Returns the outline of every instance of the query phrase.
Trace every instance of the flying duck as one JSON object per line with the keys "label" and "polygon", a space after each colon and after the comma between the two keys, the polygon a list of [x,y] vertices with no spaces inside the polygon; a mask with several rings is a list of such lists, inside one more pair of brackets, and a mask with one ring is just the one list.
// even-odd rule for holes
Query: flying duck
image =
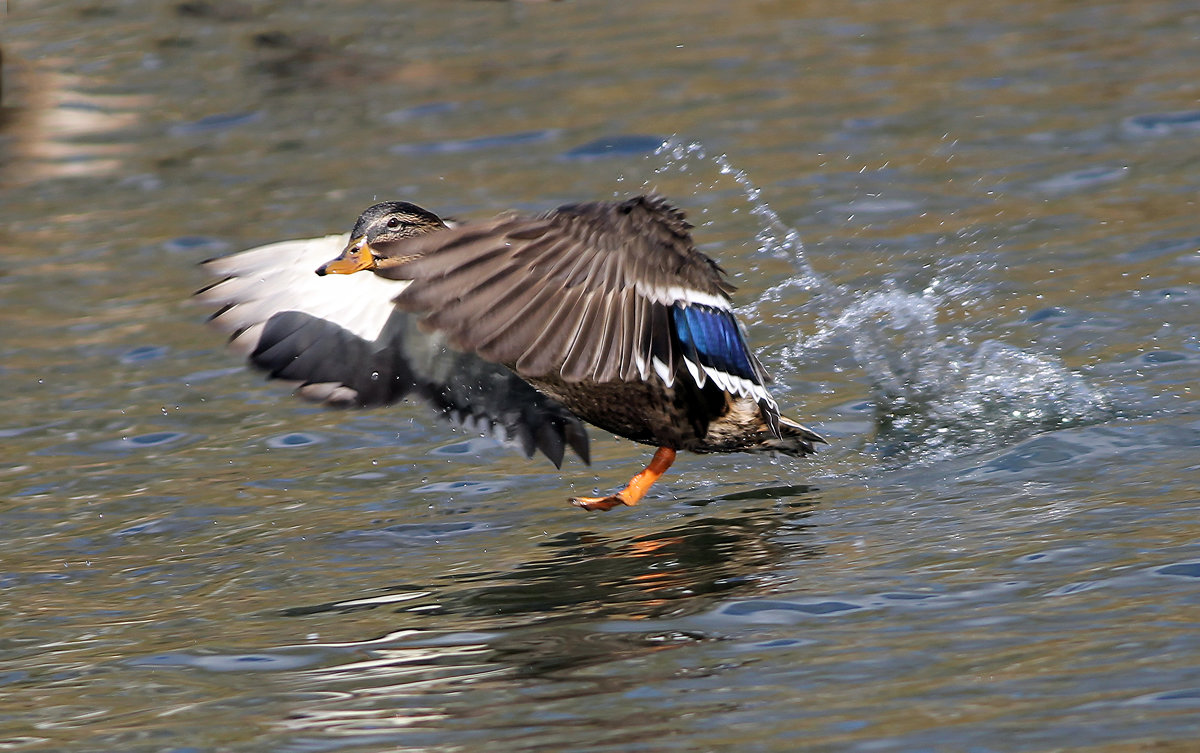
{"label": "flying duck", "polygon": [[383,202],[362,213],[350,236],[283,242],[204,263],[221,280],[197,293],[203,302],[221,306],[210,322],[231,334],[231,345],[271,377],[295,382],[302,397],[339,405],[380,406],[414,394],[450,420],[518,445],[528,457],[539,450],[559,468],[567,445],[588,463],[588,440],[582,421],[657,449],[649,465],[612,496],[572,498],[572,504],[591,511],[636,504],[671,465],[677,452],[779,452],[796,457],[812,453],[821,436],[782,414],[766,386],[771,380],[749,347],[731,307],[732,286],[719,265],[695,248],[685,215],[659,196],[636,196],[623,201],[571,204],[540,214],[506,213],[489,220],[455,225],[410,202]]}

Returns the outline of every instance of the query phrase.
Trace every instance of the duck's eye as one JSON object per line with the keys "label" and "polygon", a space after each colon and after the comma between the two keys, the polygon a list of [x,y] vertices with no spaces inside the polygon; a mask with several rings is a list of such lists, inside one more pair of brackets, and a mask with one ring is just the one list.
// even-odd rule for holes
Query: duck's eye
{"label": "duck's eye", "polygon": [[391,230],[396,230],[404,224],[401,220],[395,217],[392,217],[387,220],[386,227]]}

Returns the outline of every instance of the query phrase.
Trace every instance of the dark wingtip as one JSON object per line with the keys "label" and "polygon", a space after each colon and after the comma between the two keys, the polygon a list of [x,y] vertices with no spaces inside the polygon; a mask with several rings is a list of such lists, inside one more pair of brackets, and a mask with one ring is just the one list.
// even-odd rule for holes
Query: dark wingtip
{"label": "dark wingtip", "polygon": [[192,295],[193,297],[201,295],[206,292],[233,279],[232,277],[226,277],[222,279],[208,284],[195,291]]}
{"label": "dark wingtip", "polygon": [[[209,316],[206,321],[211,322],[215,320],[236,306],[236,303],[230,303],[224,305],[218,310]],[[235,337],[246,329],[243,327],[234,333],[233,337]],[[198,291],[197,294],[198,294],[204,291]]]}
{"label": "dark wingtip", "polygon": [[537,441],[538,449],[560,470],[565,453],[565,447],[562,429],[550,422],[541,424],[537,432]]}
{"label": "dark wingtip", "polygon": [[515,434],[515,439],[526,458],[532,458],[537,449],[533,435],[527,424],[521,423],[512,430]]}
{"label": "dark wingtip", "polygon": [[585,465],[590,465],[590,447],[588,434],[582,424],[575,421],[568,421],[564,428],[564,433],[567,443],[575,452]]}

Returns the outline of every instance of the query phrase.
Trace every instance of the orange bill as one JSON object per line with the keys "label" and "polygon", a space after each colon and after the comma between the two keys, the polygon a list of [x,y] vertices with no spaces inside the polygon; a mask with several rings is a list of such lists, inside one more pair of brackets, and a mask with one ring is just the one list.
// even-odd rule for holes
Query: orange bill
{"label": "orange bill", "polygon": [[343,252],[335,259],[324,264],[316,270],[316,274],[322,276],[329,274],[352,274],[360,271],[374,269],[376,262],[375,254],[364,236],[352,240]]}

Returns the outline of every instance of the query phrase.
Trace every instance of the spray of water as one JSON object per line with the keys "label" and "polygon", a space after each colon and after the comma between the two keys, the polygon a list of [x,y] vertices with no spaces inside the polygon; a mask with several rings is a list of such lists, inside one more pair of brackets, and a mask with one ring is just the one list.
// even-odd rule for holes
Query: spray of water
{"label": "spray of water", "polygon": [[931,289],[913,295],[886,283],[881,290],[869,292],[818,333],[825,340],[843,335],[868,381],[877,431],[874,444],[882,455],[904,458],[931,459],[1002,445],[1038,432],[1097,422],[1112,416],[1109,398],[1079,375],[1048,356],[1031,353],[992,339],[976,344],[943,333],[936,319],[945,299]]}
{"label": "spray of water", "polygon": [[724,176],[739,186],[760,226],[756,238],[759,253],[787,260],[796,273],[738,312],[749,321],[755,321],[762,305],[804,297],[818,325],[815,334],[790,342],[779,356],[781,373],[793,373],[832,348],[847,347],[868,382],[877,430],[873,445],[883,455],[910,460],[931,459],[998,446],[1038,432],[1101,421],[1113,415],[1109,397],[1056,360],[993,340],[973,344],[962,332],[942,332],[937,315],[969,294],[965,285],[954,286],[936,279],[920,293],[906,292],[890,280],[875,290],[850,290],[821,275],[810,265],[798,232],[787,225],[762,197],[762,191],[745,172],[734,167],[725,155],[708,155],[702,145],[670,139],[658,149],[655,176],[670,172],[703,174],[709,188]]}
{"label": "spray of water", "polygon": [[759,218],[760,224],[756,237],[760,253],[769,254],[792,263],[797,275],[789,284],[818,289],[829,285],[828,281],[813,270],[808,261],[798,232],[784,223],[779,216],[762,197],[762,190],[753,183],[745,172],[734,167],[723,153],[710,158],[701,144],[697,142],[684,143],[672,138],[664,142],[654,154],[667,159],[654,171],[657,176],[671,171],[690,172],[695,164],[707,169],[715,165],[720,175],[729,177],[743,190],[752,215]]}

